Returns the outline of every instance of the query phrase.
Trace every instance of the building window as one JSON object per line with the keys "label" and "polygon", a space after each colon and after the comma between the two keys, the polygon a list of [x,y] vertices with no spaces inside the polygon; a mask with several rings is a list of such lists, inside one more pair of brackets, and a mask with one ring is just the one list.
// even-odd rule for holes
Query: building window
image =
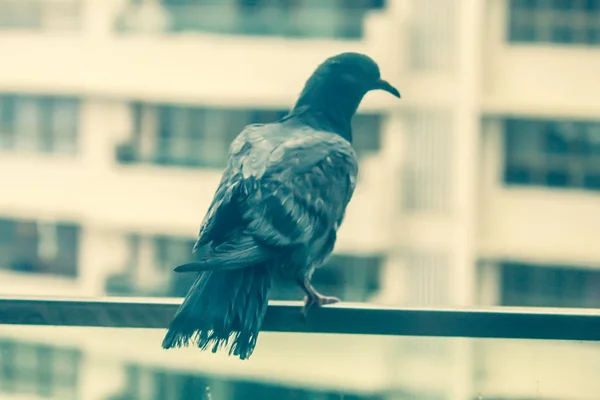
{"label": "building window", "polygon": [[156,267],[170,272],[173,267],[189,261],[196,240],[192,239],[166,236],[161,235],[153,238],[152,243],[154,250],[155,257],[154,258]]}
{"label": "building window", "polygon": [[81,229],[73,224],[64,223],[50,224],[24,220],[0,219],[0,269],[15,271],[72,277],[76,277],[78,273],[79,234]]}
{"label": "building window", "polygon": [[538,0],[510,0],[509,7],[509,24],[508,33],[510,42],[521,43],[540,43],[600,45],[600,2],[593,0],[558,0],[554,1]]}
{"label": "building window", "polygon": [[293,399],[296,400],[332,400],[336,399],[351,400],[383,400],[385,397],[378,395],[370,395],[366,394],[362,395],[343,393],[325,390],[305,389],[294,388],[277,385],[258,382],[231,382],[229,391],[230,395],[229,399],[234,400],[256,399],[267,400]]}
{"label": "building window", "polygon": [[419,0],[410,2],[411,16],[407,23],[408,30],[407,35],[407,67],[413,71],[420,72],[452,73],[455,69],[458,50],[457,30],[458,12],[461,6],[460,0]]}
{"label": "building window", "polygon": [[192,252],[196,239],[162,235],[151,236],[136,234],[130,234],[125,236],[129,243],[129,255],[123,272],[109,276],[105,284],[105,290],[109,295],[124,296],[184,297],[196,277],[195,274],[177,274],[173,272],[173,268],[188,261],[193,257]]}
{"label": "building window", "polygon": [[376,153],[381,149],[381,133],[383,118],[381,114],[369,114],[359,113],[354,116],[352,120],[353,146],[359,158],[367,157]]}
{"label": "building window", "polygon": [[576,188],[590,190],[600,190],[600,123],[565,121],[547,121],[539,120],[509,119],[505,122],[505,162],[504,179],[507,184],[514,185],[533,185],[563,188]]}
{"label": "building window", "polygon": [[177,274],[173,272],[173,268],[186,262],[189,262],[193,256],[192,252],[196,239],[181,238],[161,236],[153,238],[153,243],[155,258],[155,269],[163,271],[167,275],[164,280],[167,284],[166,295],[172,297],[184,297],[196,278],[196,274]]}
{"label": "building window", "polygon": [[[133,137],[129,142],[119,145],[116,151],[117,160],[122,163],[149,163],[166,166],[210,168],[225,168],[229,147],[234,138],[249,124],[275,122],[287,114],[288,110],[250,110],[191,107],[168,105],[154,105],[137,103],[132,105],[133,121]],[[355,149],[360,158],[378,151],[380,147],[382,115],[376,114],[361,114],[355,116],[352,123]]]}
{"label": "building window", "polygon": [[0,29],[54,30],[65,30],[70,31],[80,29],[82,18],[82,7],[81,0],[65,0],[57,1],[35,0],[0,0]]}
{"label": "building window", "polygon": [[45,398],[69,399],[78,399],[78,385],[81,360],[81,354],[78,350],[53,347],[49,346],[1,339],[0,344],[0,392],[11,394],[22,394],[35,395]]}
{"label": "building window", "polygon": [[48,153],[73,155],[77,150],[79,122],[79,101],[75,98],[5,94],[0,96],[0,150]]}
{"label": "building window", "polygon": [[385,8],[385,0],[348,0],[326,1],[302,0],[235,0],[224,2],[218,2],[206,0],[162,0],[159,8],[153,3],[129,0],[116,20],[116,29],[123,32],[142,31],[186,32],[193,31],[243,35],[326,38],[346,38],[357,39],[363,36],[363,26],[366,15],[370,12]]}
{"label": "building window", "polygon": [[442,214],[450,212],[453,208],[453,189],[452,180],[454,164],[454,141],[453,116],[448,110],[420,109],[406,114],[406,124],[405,147],[406,161],[403,169],[401,191],[401,206],[404,212],[413,213],[419,213],[426,212]]}
{"label": "building window", "polygon": [[[194,258],[192,252],[196,239],[164,235],[148,236],[131,234],[126,236],[129,241],[130,254],[123,272],[109,277],[106,282],[105,289],[108,295],[127,296],[184,297],[196,278],[196,274],[174,273],[173,268]],[[367,302],[380,288],[379,277],[384,260],[383,256],[377,255],[369,256],[334,254],[329,259],[326,266],[315,271],[312,281],[317,289],[328,295],[341,297],[344,301]],[[295,282],[276,278],[269,297],[273,300],[302,300],[304,293]]]}
{"label": "building window", "polygon": [[160,164],[180,163],[185,166],[219,167],[224,166],[229,146],[232,141],[247,123],[247,113],[217,109],[184,108],[180,107],[166,106],[159,109],[157,144],[158,153],[156,161]]}
{"label": "building window", "polygon": [[181,400],[207,400],[211,398],[211,393],[208,385],[213,381],[202,377],[155,368],[149,368],[144,366],[132,365],[126,366],[126,380],[124,392],[108,397],[107,400],[160,400],[164,399]]}
{"label": "building window", "polygon": [[124,391],[109,397],[107,400],[161,400],[165,399],[178,400],[205,400],[216,399],[243,400],[251,399],[264,400],[280,400],[284,399],[307,400],[319,399],[326,400],[333,399],[356,400],[383,400],[382,395],[361,395],[321,390],[302,389],[287,387],[275,384],[234,380],[226,380],[195,375],[136,365],[128,365],[127,370],[127,378]]}
{"label": "building window", "polygon": [[[366,256],[339,254],[333,254],[324,266],[316,269],[312,278],[312,282],[316,289],[326,295],[338,297],[347,302],[366,302],[377,293],[380,287],[379,278],[384,259],[382,256]],[[271,300],[301,300],[305,295],[295,282],[276,278],[270,296]]]}
{"label": "building window", "polygon": [[570,267],[531,265],[518,263],[503,263],[501,269],[501,306],[547,307],[590,308],[600,308],[600,271],[596,270]]}
{"label": "building window", "polygon": [[160,165],[169,166],[212,168],[224,168],[230,144],[246,125],[253,123],[267,122],[266,118],[272,116],[275,120],[282,116],[278,113],[271,114],[267,112],[242,110],[161,105],[157,106],[151,105],[134,104],[132,108],[134,116],[134,125],[133,140],[119,147],[117,157],[122,162],[147,162]]}

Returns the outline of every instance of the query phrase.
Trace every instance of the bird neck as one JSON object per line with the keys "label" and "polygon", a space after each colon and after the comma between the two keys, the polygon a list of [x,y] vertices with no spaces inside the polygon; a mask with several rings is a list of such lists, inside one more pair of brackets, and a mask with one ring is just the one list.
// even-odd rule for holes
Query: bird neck
{"label": "bird neck", "polygon": [[364,95],[363,93],[354,93],[342,90],[334,85],[323,84],[311,86],[307,85],[300,96],[289,116],[295,118],[308,125],[316,129],[329,131],[338,134],[350,142],[352,142],[352,136],[351,121]]}

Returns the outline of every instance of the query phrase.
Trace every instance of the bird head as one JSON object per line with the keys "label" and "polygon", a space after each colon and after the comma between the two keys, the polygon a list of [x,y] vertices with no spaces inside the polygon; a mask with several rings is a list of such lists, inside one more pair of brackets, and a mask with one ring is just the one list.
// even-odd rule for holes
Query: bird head
{"label": "bird head", "polygon": [[371,90],[383,90],[399,98],[401,93],[385,80],[381,79],[379,67],[376,62],[366,55],[358,53],[346,52],[334,56],[327,59],[321,64],[316,69],[307,81],[299,99],[303,103],[319,103],[319,100],[326,100],[330,105],[342,102],[358,106],[364,95]]}
{"label": "bird head", "polygon": [[348,140],[352,140],[351,120],[366,93],[373,90],[383,90],[399,98],[401,93],[389,83],[381,78],[379,68],[376,62],[364,54],[349,52],[345,52],[329,58],[319,65],[307,81],[293,109],[287,118],[296,118],[316,129],[328,130],[339,134]]}
{"label": "bird head", "polygon": [[307,81],[291,114],[321,115],[320,119],[329,120],[335,129],[349,132],[350,122],[365,94],[373,90],[383,90],[399,98],[401,93],[389,83],[381,78],[379,67],[376,62],[366,55],[358,53],[347,52],[330,57],[318,66]]}
{"label": "bird head", "polygon": [[327,81],[338,90],[340,95],[347,94],[361,95],[361,99],[368,92],[372,90],[383,90],[399,98],[401,97],[399,91],[389,83],[381,78],[379,67],[375,61],[366,55],[358,53],[346,52],[329,58],[316,69],[313,75],[323,81]]}

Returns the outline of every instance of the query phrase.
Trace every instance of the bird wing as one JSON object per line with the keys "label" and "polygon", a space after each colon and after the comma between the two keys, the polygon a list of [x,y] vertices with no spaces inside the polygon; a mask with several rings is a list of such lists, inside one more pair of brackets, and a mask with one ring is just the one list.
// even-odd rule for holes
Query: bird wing
{"label": "bird wing", "polygon": [[308,242],[319,236],[322,231],[340,225],[343,219],[346,207],[352,196],[355,186],[358,168],[355,153],[348,142],[336,135],[316,131],[311,134],[306,133],[283,143],[271,152],[263,176],[251,176],[244,181],[248,195],[245,203],[243,216],[248,225],[248,232],[259,242],[269,246],[291,246]]}
{"label": "bird wing", "polygon": [[314,130],[307,127],[290,129],[277,124],[248,127],[231,145],[229,163],[201,228],[199,237],[194,249],[196,261],[176,268],[178,272],[216,269],[241,268],[270,258],[283,248],[309,243],[338,228],[343,220],[346,207],[354,192],[358,168],[356,156],[350,144],[338,135]]}

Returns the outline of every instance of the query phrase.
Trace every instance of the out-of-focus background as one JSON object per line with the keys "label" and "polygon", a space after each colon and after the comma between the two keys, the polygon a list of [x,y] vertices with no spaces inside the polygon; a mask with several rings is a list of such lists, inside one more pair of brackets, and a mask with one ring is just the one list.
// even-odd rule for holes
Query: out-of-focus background
{"label": "out-of-focus background", "polygon": [[[183,296],[194,277],[172,274],[172,267],[189,257],[196,234],[220,177],[230,142],[247,123],[274,121],[289,111],[309,74],[323,59],[343,51],[366,52],[380,63],[383,76],[401,90],[402,101],[381,92],[369,93],[354,120],[355,147],[360,157],[360,180],[329,265],[314,275],[317,288],[348,301],[403,306],[469,307],[473,306],[600,307],[600,72],[600,0],[0,0],[0,294],[31,296]],[[194,399],[411,400],[584,400],[600,399],[600,347],[593,345],[548,342],[262,334],[254,356],[246,363],[192,349],[168,352],[159,349],[163,331],[0,327],[0,399],[17,400],[190,400]],[[271,298],[300,300],[303,296],[295,287],[278,284]]]}

